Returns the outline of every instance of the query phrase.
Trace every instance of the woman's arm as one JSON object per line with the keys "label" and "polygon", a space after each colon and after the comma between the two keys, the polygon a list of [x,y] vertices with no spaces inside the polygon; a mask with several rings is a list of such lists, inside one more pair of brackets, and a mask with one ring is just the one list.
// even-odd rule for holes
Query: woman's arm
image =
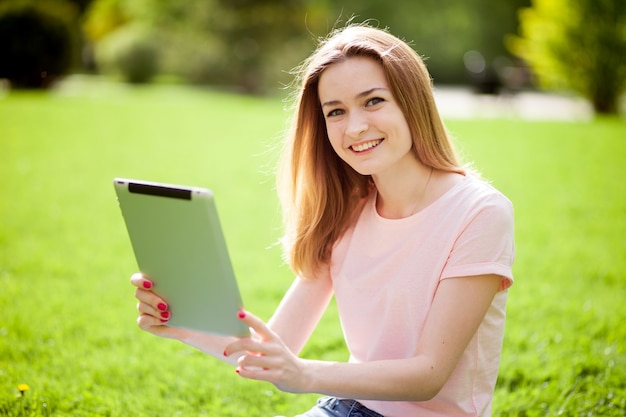
{"label": "woman's arm", "polygon": [[285,296],[268,324],[269,328],[280,337],[282,341],[295,355],[299,354],[315,328],[328,305],[333,293],[332,284],[329,277],[322,277],[307,280],[297,277]]}
{"label": "woman's arm", "polygon": [[226,347],[226,354],[241,353],[237,370],[240,375],[247,378],[269,381],[284,391],[295,392],[310,392],[347,398],[381,400],[422,401],[434,397],[444,385],[455,368],[459,359],[477,330],[499,288],[501,277],[494,275],[452,278],[441,281],[436,293],[415,355],[411,358],[363,363],[342,363],[302,360],[289,351],[278,336],[257,318],[249,314],[243,320],[260,336],[260,340],[241,339]]}

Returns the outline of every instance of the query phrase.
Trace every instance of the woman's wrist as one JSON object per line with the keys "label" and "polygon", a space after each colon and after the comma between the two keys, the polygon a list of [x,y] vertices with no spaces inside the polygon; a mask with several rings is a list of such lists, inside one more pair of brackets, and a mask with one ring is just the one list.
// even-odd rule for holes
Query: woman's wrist
{"label": "woman's wrist", "polygon": [[327,395],[331,393],[332,389],[326,381],[329,376],[328,370],[332,367],[338,364],[334,362],[315,360],[309,360],[301,359],[302,386],[301,393],[314,393],[322,395]]}

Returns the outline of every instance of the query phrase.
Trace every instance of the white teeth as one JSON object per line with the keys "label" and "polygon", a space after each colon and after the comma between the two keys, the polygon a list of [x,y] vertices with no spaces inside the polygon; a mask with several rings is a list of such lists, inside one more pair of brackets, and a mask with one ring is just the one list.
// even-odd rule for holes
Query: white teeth
{"label": "white teeth", "polygon": [[375,140],[363,143],[357,145],[353,145],[351,146],[353,150],[357,152],[361,152],[372,148],[376,146],[382,142],[381,138],[380,140]]}

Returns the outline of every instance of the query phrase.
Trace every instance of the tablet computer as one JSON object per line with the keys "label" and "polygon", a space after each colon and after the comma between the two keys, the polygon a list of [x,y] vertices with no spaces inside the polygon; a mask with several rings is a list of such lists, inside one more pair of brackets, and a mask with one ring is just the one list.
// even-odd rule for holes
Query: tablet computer
{"label": "tablet computer", "polygon": [[114,178],[114,186],[119,204],[132,246],[139,270],[154,283],[153,291],[167,302],[172,315],[167,325],[225,336],[247,336],[250,330],[237,318],[237,311],[242,308],[242,302],[215,205],[213,193],[208,189],[119,178]]}

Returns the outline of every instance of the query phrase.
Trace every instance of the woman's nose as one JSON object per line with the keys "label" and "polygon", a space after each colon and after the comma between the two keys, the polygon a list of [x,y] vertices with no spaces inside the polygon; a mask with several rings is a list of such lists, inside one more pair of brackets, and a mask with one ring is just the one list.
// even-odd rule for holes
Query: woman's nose
{"label": "woman's nose", "polygon": [[362,112],[356,111],[349,114],[347,127],[346,130],[346,134],[351,137],[358,138],[364,133],[368,130],[369,125],[366,117]]}

